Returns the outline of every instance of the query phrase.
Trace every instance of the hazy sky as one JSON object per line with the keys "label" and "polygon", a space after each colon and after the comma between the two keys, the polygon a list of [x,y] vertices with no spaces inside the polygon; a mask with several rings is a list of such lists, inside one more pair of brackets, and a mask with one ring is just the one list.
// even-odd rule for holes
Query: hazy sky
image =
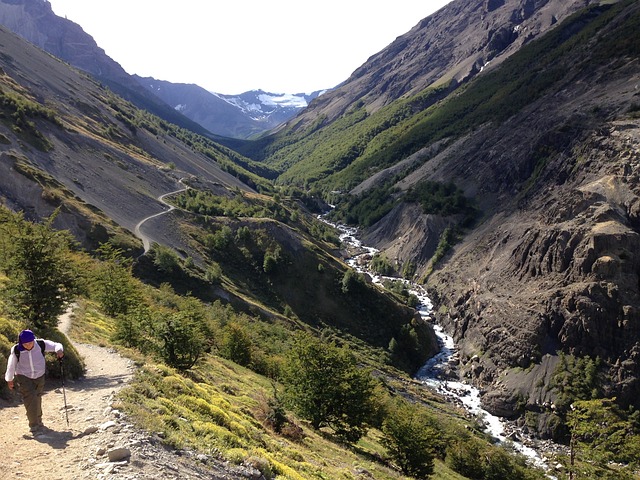
{"label": "hazy sky", "polygon": [[321,2],[280,0],[50,0],[54,13],[77,23],[116,61],[129,73],[180,83],[195,83],[211,91],[226,94],[236,94],[259,88],[274,93],[306,93],[332,87],[345,80],[372,55],[378,52],[450,0],[394,0],[382,2],[375,0],[325,0]]}

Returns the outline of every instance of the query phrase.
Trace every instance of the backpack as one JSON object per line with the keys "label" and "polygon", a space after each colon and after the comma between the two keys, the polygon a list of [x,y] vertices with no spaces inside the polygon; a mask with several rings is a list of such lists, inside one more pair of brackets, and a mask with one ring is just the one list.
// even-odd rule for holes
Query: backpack
{"label": "backpack", "polygon": [[[43,356],[45,356],[45,348],[46,346],[44,340],[40,339],[35,340],[39,346]],[[20,353],[19,344],[15,344],[13,350],[13,351],[16,356],[18,361],[20,360]]]}

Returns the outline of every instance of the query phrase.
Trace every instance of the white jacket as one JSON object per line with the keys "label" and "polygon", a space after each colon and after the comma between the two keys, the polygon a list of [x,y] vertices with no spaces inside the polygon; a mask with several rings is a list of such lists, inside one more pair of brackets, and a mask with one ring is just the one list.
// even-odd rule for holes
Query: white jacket
{"label": "white jacket", "polygon": [[[5,375],[5,381],[9,382],[14,380],[14,375],[23,375],[32,379],[37,379],[45,374],[45,358],[37,341],[42,339],[37,339],[32,350],[20,350],[20,361],[13,350],[19,346],[12,347],[7,364],[7,369]],[[57,353],[63,351],[63,345],[59,343],[48,340],[44,340],[45,346],[45,352],[53,352]]]}

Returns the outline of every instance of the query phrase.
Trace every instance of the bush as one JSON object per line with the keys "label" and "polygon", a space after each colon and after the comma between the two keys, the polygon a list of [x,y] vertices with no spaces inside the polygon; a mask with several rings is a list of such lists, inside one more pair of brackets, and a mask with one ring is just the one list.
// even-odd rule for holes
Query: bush
{"label": "bush", "polygon": [[401,469],[407,475],[423,478],[433,473],[435,452],[440,448],[442,433],[434,428],[434,423],[426,412],[413,405],[403,402],[398,402],[388,413],[383,424],[383,437],[382,442],[391,458]]}
{"label": "bush", "polygon": [[221,356],[238,364],[244,366],[250,366],[252,359],[252,343],[249,335],[244,326],[234,322],[230,322],[223,329],[219,349]]}
{"label": "bush", "polygon": [[526,464],[526,460],[520,455],[512,455],[502,447],[483,444],[471,437],[459,439],[448,447],[446,451],[446,464],[458,473],[471,479],[482,480],[502,480],[507,478],[511,480],[532,480],[545,478],[545,473],[529,468]]}
{"label": "bush", "polygon": [[384,276],[390,276],[394,274],[394,269],[390,262],[386,256],[380,254],[376,254],[373,258],[370,265],[372,270],[377,273]]}
{"label": "bush", "polygon": [[348,349],[338,347],[332,342],[323,342],[306,334],[301,334],[297,339],[289,354],[284,373],[285,395],[290,405],[316,429],[326,426],[333,428],[337,436],[349,442],[355,442],[366,432],[367,426],[374,414],[374,383],[369,371],[358,368],[356,359]]}
{"label": "bush", "polygon": [[135,347],[140,349],[145,352],[149,352],[144,346],[149,344],[148,332],[152,323],[149,308],[145,305],[140,304],[135,308],[130,310],[125,314],[121,314],[116,317],[114,339],[128,347]]}
{"label": "bush", "polygon": [[156,324],[156,333],[160,340],[160,354],[163,360],[169,365],[180,370],[186,370],[190,368],[195,364],[205,351],[206,341],[207,336],[203,329],[203,319],[192,315],[188,312],[181,311],[162,316]]}
{"label": "bush", "polygon": [[219,284],[222,277],[222,269],[218,263],[213,262],[209,266],[206,271],[205,276],[206,281],[212,284]]}
{"label": "bush", "polygon": [[365,286],[365,280],[363,275],[350,268],[348,268],[343,276],[341,284],[342,285],[341,289],[344,294],[354,294],[358,292],[363,290]]}
{"label": "bush", "polygon": [[170,248],[159,244],[154,244],[152,251],[154,264],[158,269],[160,271],[166,273],[170,273],[179,267],[179,258],[176,252]]}

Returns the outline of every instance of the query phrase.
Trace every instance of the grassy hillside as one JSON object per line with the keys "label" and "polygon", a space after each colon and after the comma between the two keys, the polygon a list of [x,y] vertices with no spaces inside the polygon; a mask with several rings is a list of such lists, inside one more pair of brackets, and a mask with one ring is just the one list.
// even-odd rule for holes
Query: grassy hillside
{"label": "grassy hillside", "polygon": [[[322,478],[358,478],[364,475],[382,479],[407,478],[390,452],[391,419],[414,415],[422,427],[407,438],[421,439],[416,448],[429,457],[433,478],[448,479],[466,478],[453,470],[463,468],[448,457],[464,463],[457,448],[478,448],[487,453],[486,471],[507,466],[517,478],[541,478],[539,474],[524,468],[521,461],[490,445],[473,420],[397,370],[380,361],[379,352],[365,341],[307,327],[312,336],[307,339],[357,362],[353,366],[371,382],[372,416],[362,424],[358,441],[346,441],[329,426],[314,429],[304,416],[298,415],[285,372],[300,342],[301,325],[274,318],[269,320],[235,310],[231,305],[201,302],[191,295],[179,295],[167,283],[157,288],[141,282],[131,275],[131,265],[116,248],[100,248],[101,261],[63,246],[66,236],[50,231],[46,225],[36,226],[5,210],[3,228],[22,232],[25,241],[1,245],[2,268],[7,274],[2,285],[0,340],[2,369],[13,338],[29,321],[30,310],[24,310],[11,294],[25,267],[17,261],[22,254],[20,245],[45,244],[46,258],[66,260],[64,271],[51,270],[50,276],[69,278],[79,295],[71,335],[78,341],[113,345],[136,360],[140,368],[133,383],[120,394],[120,405],[136,423],[150,431],[159,432],[169,446],[203,452],[237,463],[252,465],[269,478],[307,479]],[[66,340],[53,329],[55,318],[46,317],[42,328],[35,328],[37,334],[62,339],[67,347],[70,374],[78,377],[83,366]],[[318,380],[332,382],[333,376]],[[2,393],[6,396],[6,385],[2,383]]]}
{"label": "grassy hillside", "polygon": [[[572,82],[589,73],[594,64],[610,63],[614,70],[623,66],[627,56],[637,55],[640,50],[636,36],[631,33],[638,28],[638,16],[625,19],[625,25],[615,25],[615,33],[602,39],[592,48],[588,40],[608,26],[622,10],[632,3],[627,1],[590,7],[574,15],[543,37],[527,45],[495,69],[477,77],[469,83],[452,91],[444,87],[428,89],[413,97],[399,100],[369,116],[363,105],[356,104],[338,120],[326,125],[321,117],[315,125],[304,130],[286,129],[254,146],[258,151],[247,153],[282,171],[277,181],[286,184],[313,185],[327,193],[334,190],[349,190],[376,173],[397,163],[424,148],[441,140],[452,141],[482,125],[503,122],[548,92],[562,90],[562,85]],[[390,179],[397,182],[429,157],[409,164]]]}

